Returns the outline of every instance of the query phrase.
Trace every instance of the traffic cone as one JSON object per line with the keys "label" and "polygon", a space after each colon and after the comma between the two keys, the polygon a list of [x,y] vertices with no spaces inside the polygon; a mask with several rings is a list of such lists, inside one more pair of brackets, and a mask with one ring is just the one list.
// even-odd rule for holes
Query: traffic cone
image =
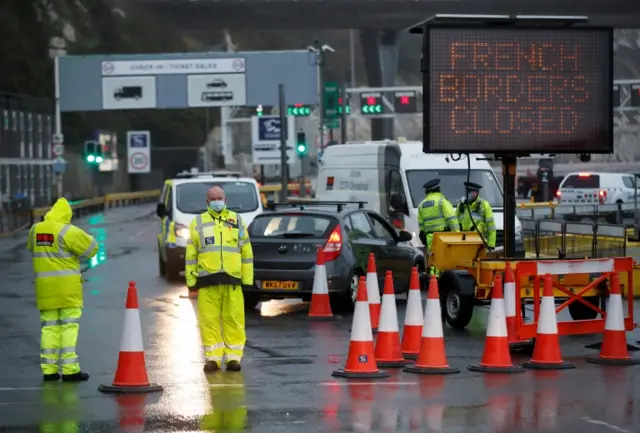
{"label": "traffic cone", "polygon": [[506,319],[506,323],[509,343],[513,345],[519,345],[523,343],[529,343],[531,340],[518,340],[516,337],[517,330],[516,317],[516,284],[513,270],[509,262],[506,262],[504,276],[504,296]]}
{"label": "traffic cone", "polygon": [[526,368],[551,370],[570,369],[575,368],[575,364],[569,363],[562,360],[558,331],[551,275],[547,273],[544,277],[544,285],[540,308],[540,313],[538,319],[537,331],[533,355],[530,360],[522,364]]}
{"label": "traffic cone", "polygon": [[316,320],[325,320],[334,318],[331,308],[330,303],[325,265],[324,253],[323,248],[319,248],[317,254],[311,302],[308,318]]}
{"label": "traffic cone", "polygon": [[160,385],[149,382],[146,369],[142,335],[137,293],[135,282],[129,282],[125,310],[124,325],[121,340],[121,344],[117,368],[113,382],[109,385],[100,385],[97,390],[107,393],[141,393],[161,391],[163,389]]}
{"label": "traffic cone", "polygon": [[421,345],[417,360],[414,365],[405,366],[403,371],[407,372],[425,374],[452,374],[459,373],[460,370],[449,366],[447,362],[441,317],[441,309],[438,285],[436,277],[431,275],[424,315],[424,323],[422,329]]}
{"label": "traffic cone", "polygon": [[366,279],[366,284],[370,315],[372,328],[373,332],[377,332],[379,324],[381,307],[378,279],[375,262],[374,253],[369,253]]}
{"label": "traffic cone", "polygon": [[398,321],[396,307],[395,293],[392,272],[387,270],[385,277],[385,282],[382,300],[381,317],[379,328],[376,339],[375,350],[376,363],[378,367],[402,367],[410,363],[403,358],[400,346],[400,338]]}
{"label": "traffic cone", "polygon": [[505,308],[503,296],[502,278],[500,274],[495,275],[486,336],[484,351],[481,362],[467,367],[471,371],[491,373],[518,373],[524,371],[523,367],[514,365],[512,362],[509,347],[505,315]]}
{"label": "traffic cone", "polygon": [[421,344],[421,338],[423,322],[423,315],[419,277],[417,268],[413,266],[412,271],[407,299],[407,305],[401,344],[401,349],[403,357],[407,359],[416,359],[419,353]]}
{"label": "traffic cone", "polygon": [[353,319],[349,349],[345,368],[336,370],[331,375],[335,377],[368,379],[381,378],[385,378],[391,376],[388,372],[377,368],[374,351],[373,336],[371,327],[370,316],[367,299],[367,293],[365,277],[360,277],[356,302]]}
{"label": "traffic cone", "polygon": [[623,312],[622,299],[619,276],[618,272],[613,272],[610,277],[611,281],[611,290],[607,307],[605,326],[601,348],[598,356],[586,358],[591,363],[613,365],[634,365],[640,363],[640,359],[630,357],[626,340],[626,335]]}

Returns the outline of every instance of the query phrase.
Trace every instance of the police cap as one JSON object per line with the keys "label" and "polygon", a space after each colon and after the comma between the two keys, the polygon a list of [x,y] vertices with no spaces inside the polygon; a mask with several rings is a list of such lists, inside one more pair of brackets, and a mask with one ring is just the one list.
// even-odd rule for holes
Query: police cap
{"label": "police cap", "polygon": [[440,179],[436,178],[427,182],[422,186],[425,190],[425,192],[428,192],[439,189],[440,185]]}
{"label": "police cap", "polygon": [[464,182],[464,186],[465,186],[467,190],[472,191],[481,191],[479,190],[483,187],[480,184],[472,182]]}

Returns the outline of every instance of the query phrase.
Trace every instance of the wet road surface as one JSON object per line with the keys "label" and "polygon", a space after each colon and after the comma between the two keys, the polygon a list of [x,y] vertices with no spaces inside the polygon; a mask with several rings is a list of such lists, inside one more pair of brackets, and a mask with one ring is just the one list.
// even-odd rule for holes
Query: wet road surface
{"label": "wet road surface", "polygon": [[[307,305],[293,301],[264,303],[247,315],[248,341],[241,373],[223,372],[206,377],[202,372],[203,358],[195,314],[195,301],[178,297],[187,291],[183,285],[167,283],[158,276],[155,238],[160,225],[153,216],[119,225],[118,221],[124,214],[109,214],[81,222],[101,243],[98,258],[87,265],[84,315],[81,322],[79,348],[82,368],[92,374],[90,382],[78,384],[42,384],[39,368],[39,320],[33,293],[33,280],[28,256],[22,247],[0,249],[0,337],[3,344],[0,378],[0,432],[192,432],[196,431],[311,432],[518,432],[640,432],[640,367],[608,368],[585,363],[584,358],[594,352],[583,347],[595,337],[562,338],[563,356],[578,365],[575,370],[544,372],[529,371],[516,375],[484,375],[467,371],[465,366],[480,361],[488,309],[477,308],[471,325],[463,333],[444,327],[450,364],[463,370],[460,374],[446,377],[423,376],[391,370],[392,378],[371,382],[332,379],[331,372],[342,367],[347,353],[351,316],[332,322],[309,322],[305,317]],[[101,394],[96,387],[112,382],[118,355],[126,289],[130,279],[137,282],[149,378],[165,387],[160,394],[118,396]],[[405,301],[397,300],[400,319],[404,317]],[[640,334],[634,333],[631,340],[640,340]]]}

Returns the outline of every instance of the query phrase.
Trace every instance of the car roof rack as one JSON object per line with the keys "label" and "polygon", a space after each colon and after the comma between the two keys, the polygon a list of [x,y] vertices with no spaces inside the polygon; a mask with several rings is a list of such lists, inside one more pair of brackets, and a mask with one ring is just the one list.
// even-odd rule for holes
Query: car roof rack
{"label": "car roof rack", "polygon": [[268,210],[275,210],[279,207],[282,208],[286,207],[291,208],[298,208],[303,211],[305,207],[336,206],[337,207],[337,211],[340,212],[343,210],[346,205],[353,204],[357,204],[359,209],[364,209],[364,205],[369,202],[363,201],[321,201],[298,199],[299,200],[292,201],[285,203],[280,203],[268,202],[267,207]]}
{"label": "car roof rack", "polygon": [[209,171],[205,172],[186,172],[178,173],[176,177],[179,178],[186,178],[207,177],[231,177],[238,178],[242,177],[242,173],[234,171]]}

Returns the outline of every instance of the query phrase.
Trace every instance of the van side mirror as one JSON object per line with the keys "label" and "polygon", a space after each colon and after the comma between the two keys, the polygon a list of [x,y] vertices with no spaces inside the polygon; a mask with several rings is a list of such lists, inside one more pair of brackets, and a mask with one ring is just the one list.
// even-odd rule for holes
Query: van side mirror
{"label": "van side mirror", "polygon": [[398,212],[404,212],[406,204],[406,200],[405,199],[401,194],[395,193],[391,195],[390,200],[390,205],[392,209]]}
{"label": "van side mirror", "polygon": [[156,213],[159,218],[164,218],[164,217],[166,214],[166,208],[165,204],[161,202],[157,204]]}
{"label": "van side mirror", "polygon": [[400,231],[398,234],[398,238],[399,242],[407,242],[411,241],[412,237],[411,233],[410,233],[406,231]]}

